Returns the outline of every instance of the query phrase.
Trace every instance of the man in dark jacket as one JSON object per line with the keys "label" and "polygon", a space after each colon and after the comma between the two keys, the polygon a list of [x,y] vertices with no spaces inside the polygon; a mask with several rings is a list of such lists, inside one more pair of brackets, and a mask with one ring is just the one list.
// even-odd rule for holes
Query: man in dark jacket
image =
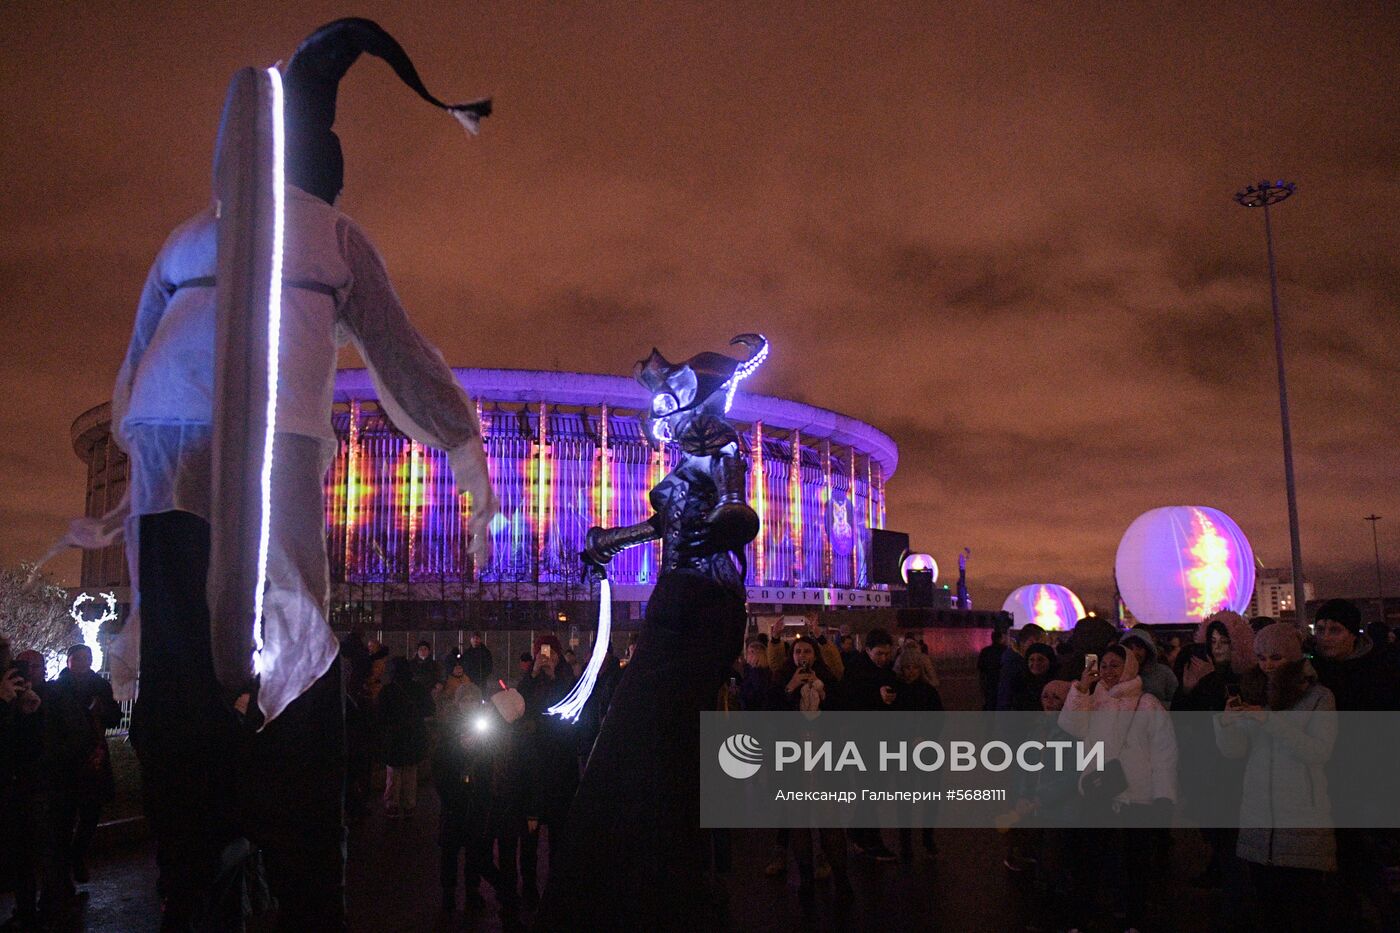
{"label": "man in dark jacket", "polygon": [[983,699],[983,711],[995,710],[997,689],[1000,679],[1002,656],[1005,650],[1005,630],[998,626],[993,628],[991,635],[991,642],[979,652],[977,663],[979,682]]}
{"label": "man in dark jacket", "polygon": [[746,644],[742,676],[738,683],[739,708],[744,711],[761,711],[778,709],[781,696],[780,688],[774,683],[773,673],[769,666],[766,646],[760,638],[752,637]]}
{"label": "man in dark jacket", "polygon": [[1373,645],[1368,635],[1362,632],[1360,613],[1356,606],[1346,600],[1334,599],[1325,602],[1318,608],[1314,626],[1316,651],[1313,661],[1320,683],[1332,691],[1339,711],[1355,710],[1386,711],[1400,710],[1400,667],[1395,654]]}
{"label": "man in dark jacket", "polygon": [[413,681],[431,692],[433,685],[443,680],[443,670],[441,664],[434,659],[432,645],[426,641],[420,641],[417,646],[416,655],[411,661],[412,675]]}
{"label": "man in dark jacket", "polygon": [[88,882],[86,854],[99,820],[102,804],[114,798],[115,786],[105,731],[119,724],[121,713],[108,681],[92,670],[92,651],[85,645],[75,645],[68,650],[67,667],[46,690],[45,757],[49,765],[52,827],[56,835],[56,853],[61,871],[80,883]]}
{"label": "man in dark jacket", "polygon": [[577,737],[572,724],[547,713],[548,709],[568,696],[574,685],[572,672],[562,659],[556,645],[543,644],[536,656],[532,674],[520,689],[526,705],[529,757],[531,765],[526,802],[527,832],[521,837],[520,860],[523,896],[527,905],[533,907],[538,901],[538,852],[541,828],[548,826],[550,867],[561,848],[557,845],[570,804],[579,782]]}
{"label": "man in dark jacket", "polygon": [[[42,752],[42,700],[32,687],[43,685],[33,680],[31,671],[17,658],[12,670],[7,642],[0,637],[0,835],[6,842],[0,850],[0,884],[14,891],[14,914],[5,927],[19,929],[38,928],[39,870],[43,832],[43,796],[41,790],[45,783],[39,771],[39,762]],[[38,671],[41,682],[43,669],[40,665]]]}
{"label": "man in dark jacket", "polygon": [[[1400,664],[1393,653],[1375,647],[1362,629],[1360,610],[1348,600],[1334,599],[1324,602],[1316,611],[1314,628],[1316,652],[1313,661],[1320,683],[1333,692],[1338,712],[1400,710]],[[1349,890],[1342,900],[1338,929],[1362,928],[1358,908],[1367,903],[1382,918],[1400,917],[1400,904],[1380,879],[1386,864],[1392,864],[1399,841],[1394,830],[1350,828],[1336,830],[1339,873]],[[1378,806],[1393,793],[1390,776],[1380,769],[1356,767],[1354,763],[1374,757],[1367,748],[1375,739],[1366,733],[1360,720],[1339,715],[1338,731],[1328,775],[1329,793],[1339,826],[1361,827],[1378,825],[1369,808]]]}
{"label": "man in dark jacket", "polygon": [[480,687],[484,694],[489,693],[496,687],[492,679],[493,665],[493,657],[491,651],[485,645],[482,631],[472,632],[470,639],[470,645],[462,654],[460,662],[467,676]]}
{"label": "man in dark jacket", "polygon": [[878,628],[870,630],[865,639],[865,650],[854,655],[845,671],[842,684],[847,708],[853,710],[882,710],[892,708],[896,694],[896,678],[890,666],[893,658],[893,640],[887,631]]}
{"label": "man in dark jacket", "polygon": [[[851,710],[874,711],[893,709],[897,698],[897,679],[891,667],[893,656],[893,640],[887,631],[877,628],[872,630],[865,636],[865,650],[853,656],[844,673],[842,687],[846,707]],[[894,862],[899,858],[884,844],[879,829],[868,826],[851,828],[850,837],[861,853],[880,862]]]}
{"label": "man in dark jacket", "polygon": [[1015,631],[1013,645],[1008,646],[1003,653],[997,690],[996,710],[1011,710],[1015,708],[1015,690],[1028,670],[1025,655],[1031,645],[1045,643],[1046,637],[1045,630],[1032,622]]}

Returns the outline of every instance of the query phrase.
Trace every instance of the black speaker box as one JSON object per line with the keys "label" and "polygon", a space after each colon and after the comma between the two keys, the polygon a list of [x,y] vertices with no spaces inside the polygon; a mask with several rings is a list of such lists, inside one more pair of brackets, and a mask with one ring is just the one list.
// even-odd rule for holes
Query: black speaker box
{"label": "black speaker box", "polygon": [[902,562],[909,549],[910,541],[908,533],[879,529],[871,529],[871,551],[870,574],[872,584],[900,585],[904,583],[901,572]]}

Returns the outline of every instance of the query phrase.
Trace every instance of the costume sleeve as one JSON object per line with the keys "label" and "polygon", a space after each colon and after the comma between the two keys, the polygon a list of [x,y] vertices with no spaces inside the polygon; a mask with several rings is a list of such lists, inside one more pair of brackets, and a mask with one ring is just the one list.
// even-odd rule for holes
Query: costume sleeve
{"label": "costume sleeve", "polygon": [[339,224],[340,247],[353,278],[339,313],[346,332],[368,367],[381,403],[393,424],[417,442],[446,451],[458,490],[473,495],[473,536],[485,537],[486,526],[499,509],[490,481],[480,425],[472,401],[458,383],[438,350],[415,329],[391,284],[381,257],[361,229],[347,219]]}
{"label": "costume sleeve", "polygon": [[127,353],[120,368],[113,391],[111,406],[111,422],[114,439],[124,451],[127,447],[122,432],[122,423],[129,405],[132,387],[142,358],[150,344],[165,312],[169,298],[166,286],[159,271],[161,257],[157,257],[148,274],[137,309],[135,323]]}

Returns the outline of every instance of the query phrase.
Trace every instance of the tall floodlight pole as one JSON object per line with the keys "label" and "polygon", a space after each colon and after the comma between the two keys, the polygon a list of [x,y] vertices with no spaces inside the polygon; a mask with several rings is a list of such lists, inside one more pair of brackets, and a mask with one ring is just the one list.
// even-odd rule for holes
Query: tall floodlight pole
{"label": "tall floodlight pole", "polygon": [[1373,533],[1373,545],[1375,560],[1375,566],[1377,582],[1377,597],[1380,614],[1380,621],[1384,624],[1386,616],[1385,612],[1384,591],[1378,545],[1377,524],[1382,517],[1373,513],[1363,519],[1371,524]]}
{"label": "tall floodlight pole", "polygon": [[1247,208],[1262,207],[1265,221],[1266,245],[1271,295],[1279,394],[1288,513],[1290,530],[1295,617],[1300,624],[1306,624],[1306,601],[1295,484],[1289,409],[1286,385],[1282,327],[1279,305],[1277,279],[1269,208],[1293,195],[1295,183],[1282,181],[1270,182],[1266,180],[1246,188],[1234,196],[1237,203]]}

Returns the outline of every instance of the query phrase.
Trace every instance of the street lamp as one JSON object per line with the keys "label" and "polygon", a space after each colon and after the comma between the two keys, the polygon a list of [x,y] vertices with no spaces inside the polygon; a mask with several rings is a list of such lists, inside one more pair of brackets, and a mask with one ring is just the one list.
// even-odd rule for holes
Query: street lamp
{"label": "street lamp", "polygon": [[1266,245],[1270,283],[1277,367],[1287,501],[1290,531],[1293,585],[1296,617],[1300,624],[1306,624],[1306,600],[1296,497],[1289,409],[1286,385],[1282,326],[1279,305],[1277,279],[1269,208],[1293,195],[1296,185],[1285,181],[1270,182],[1266,180],[1250,186],[1234,195],[1236,202],[1245,207],[1262,207],[1265,221]]}
{"label": "street lamp", "polygon": [[1375,558],[1375,566],[1377,581],[1377,597],[1380,613],[1380,620],[1383,624],[1386,618],[1381,567],[1378,545],[1377,524],[1382,517],[1374,513],[1363,518],[1372,525],[1373,537],[1373,546]]}

